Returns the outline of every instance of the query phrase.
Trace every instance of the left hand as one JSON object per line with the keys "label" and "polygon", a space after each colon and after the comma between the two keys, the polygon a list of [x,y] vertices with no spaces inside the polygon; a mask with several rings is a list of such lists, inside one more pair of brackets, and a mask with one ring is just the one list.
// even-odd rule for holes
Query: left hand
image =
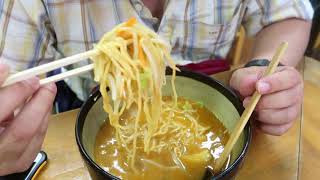
{"label": "left hand", "polygon": [[257,116],[257,126],[264,132],[273,135],[282,135],[290,128],[300,112],[303,98],[303,81],[301,75],[295,68],[288,66],[282,66],[277,69],[275,73],[264,78],[261,78],[266,67],[256,67],[252,67],[237,69],[233,74],[230,81],[230,85],[239,92],[244,99],[243,104],[245,108],[249,102],[251,97],[256,89],[262,94],[262,96],[255,109]]}

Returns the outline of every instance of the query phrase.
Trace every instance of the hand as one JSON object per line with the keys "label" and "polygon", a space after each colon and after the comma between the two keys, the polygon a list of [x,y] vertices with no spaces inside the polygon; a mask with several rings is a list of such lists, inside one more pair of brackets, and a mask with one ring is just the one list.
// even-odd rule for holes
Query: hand
{"label": "hand", "polygon": [[[22,172],[29,168],[40,149],[47,129],[48,119],[56,92],[56,88],[55,84],[51,84],[41,87],[40,87],[38,78],[32,78],[22,82],[17,83],[7,87],[1,88],[1,86],[8,75],[9,70],[7,65],[0,64],[0,141],[0,176],[13,173]],[[19,112],[15,111],[19,108]]]}
{"label": "hand", "polygon": [[249,102],[251,97],[256,89],[262,94],[261,98],[255,109],[257,115],[256,120],[257,127],[266,133],[273,135],[282,135],[290,128],[300,112],[303,98],[303,81],[301,76],[297,70],[292,67],[286,66],[278,67],[278,70],[273,74],[265,78],[261,78],[266,67],[251,67],[239,69],[233,73],[230,81],[230,85],[239,92],[244,99],[243,104],[245,108]]}

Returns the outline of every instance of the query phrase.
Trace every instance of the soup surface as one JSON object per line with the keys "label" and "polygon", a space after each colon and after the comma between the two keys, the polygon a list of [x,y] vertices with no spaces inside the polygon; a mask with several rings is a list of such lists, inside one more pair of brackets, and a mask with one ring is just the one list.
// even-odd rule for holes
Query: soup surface
{"label": "soup surface", "polygon": [[[180,144],[183,148],[182,153],[178,155],[173,153],[171,149],[164,149],[159,153],[152,152],[148,154],[138,149],[136,156],[137,171],[133,171],[128,164],[126,151],[117,142],[115,135],[115,130],[107,121],[102,126],[97,135],[95,145],[94,154],[96,162],[106,171],[122,179],[149,179],[156,180],[173,179],[177,180],[182,179],[189,179],[191,180],[202,179],[206,169],[205,167],[212,168],[215,162],[219,157],[229,137],[227,131],[220,121],[214,116],[214,114],[205,108],[202,103],[196,102],[182,98],[178,98],[178,104],[186,108],[192,108],[194,111],[194,116],[201,126],[206,127],[205,133],[200,135],[195,138],[194,143],[186,144]],[[188,126],[187,117],[180,113],[171,112],[163,114],[163,116],[173,115],[173,120],[177,123],[181,123]],[[164,103],[171,103],[171,98],[169,97],[163,97]],[[128,119],[128,113],[124,113],[122,119]],[[191,133],[195,129],[191,126],[187,130]]]}

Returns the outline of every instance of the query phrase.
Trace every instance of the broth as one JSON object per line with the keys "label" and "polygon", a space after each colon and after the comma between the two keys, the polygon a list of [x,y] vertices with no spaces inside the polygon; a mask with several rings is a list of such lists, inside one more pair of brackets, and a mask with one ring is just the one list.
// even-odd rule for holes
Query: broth
{"label": "broth", "polygon": [[[115,136],[115,130],[107,121],[103,124],[98,133],[96,139],[94,151],[95,160],[104,170],[122,179],[150,179],[154,180],[173,179],[188,179],[193,180],[198,179],[202,179],[207,167],[212,169],[215,162],[219,157],[229,137],[226,129],[218,119],[207,109],[200,103],[182,98],[178,98],[178,104],[190,104],[197,115],[197,119],[200,125],[208,128],[205,133],[196,138],[193,144],[184,144],[183,146],[184,150],[181,156],[174,155],[170,149],[163,150],[159,153],[151,152],[148,154],[143,152],[142,149],[137,151],[137,160],[136,164],[138,168],[138,172],[134,172],[128,165],[126,152],[122,147],[118,145]],[[170,103],[171,99],[170,97],[163,97],[164,102]],[[126,119],[128,113],[124,113],[122,119]],[[181,115],[179,115],[180,119],[175,118],[174,121],[181,121]],[[174,117],[179,117],[176,113]],[[188,130],[192,131],[192,127]],[[169,114],[164,114],[165,116]]]}

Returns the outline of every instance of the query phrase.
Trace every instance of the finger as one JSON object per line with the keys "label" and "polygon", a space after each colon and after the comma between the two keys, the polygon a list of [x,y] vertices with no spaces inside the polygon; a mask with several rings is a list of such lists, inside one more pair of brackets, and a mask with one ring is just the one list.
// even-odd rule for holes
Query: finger
{"label": "finger", "polygon": [[10,115],[16,108],[22,104],[33,94],[38,90],[39,86],[39,79],[35,77],[15,84],[4,88],[0,90],[0,97],[1,101],[0,106],[0,121],[4,119]]}
{"label": "finger", "polygon": [[263,123],[258,125],[257,127],[264,132],[268,134],[278,136],[282,135],[288,131],[293,124],[293,122],[290,122],[290,123],[279,125],[275,125],[265,124]]}
{"label": "finger", "polygon": [[260,79],[256,85],[256,89],[262,94],[267,94],[280,91],[283,90],[289,89],[303,82],[301,76],[297,70],[292,67],[284,67],[279,71],[278,71],[271,75],[264,78]]}
{"label": "finger", "polygon": [[[299,85],[295,87],[290,89],[266,95],[263,95],[256,106],[255,110],[258,111],[266,109],[277,109],[286,108],[298,103],[302,102],[303,94],[303,90],[302,85]],[[252,97],[248,97],[244,99],[243,104],[245,108],[249,103]]]}
{"label": "finger", "polygon": [[50,84],[40,88],[37,92],[32,98],[23,108],[17,116],[5,130],[4,134],[7,133],[10,138],[16,141],[23,141],[31,139],[33,137],[37,130],[41,125],[44,118],[52,105],[56,92],[56,88],[55,84]]}
{"label": "finger", "polygon": [[231,87],[237,90],[241,95],[245,97],[251,95],[255,90],[256,83],[261,76],[262,76],[263,72],[265,69],[265,67],[248,67],[250,68],[245,68],[239,69],[233,73],[229,83]]}
{"label": "finger", "polygon": [[7,77],[9,73],[9,66],[5,65],[7,64],[0,63],[0,88],[1,86]]}
{"label": "finger", "polygon": [[[56,88],[54,84],[51,84],[46,86],[39,89],[39,90],[27,104],[23,108],[20,112],[12,122],[2,133],[0,137],[0,154],[5,154],[9,155],[1,158],[2,162],[17,162],[25,150],[28,145],[35,135],[38,129],[43,126],[42,122],[44,118],[51,109],[52,102],[54,98],[56,92]],[[0,164],[0,174],[3,170]]]}
{"label": "finger", "polygon": [[261,122],[270,124],[271,125],[279,125],[286,124],[293,121],[297,118],[300,113],[301,109],[301,104],[299,104],[297,103],[287,108],[277,109],[271,109],[263,110],[259,111],[258,115],[257,120]]}
{"label": "finger", "polygon": [[19,141],[15,139],[12,139],[7,130],[7,128],[4,128],[1,133],[0,140],[0,155],[4,155],[5,156],[1,156],[0,171],[0,175],[3,175],[16,172],[16,163],[22,154],[29,143],[31,139],[24,139],[24,141]]}
{"label": "finger", "polygon": [[18,164],[16,171],[21,172],[22,172],[28,169],[40,151],[44,140],[48,125],[48,118],[51,113],[51,107],[42,121],[42,123],[39,128],[37,132],[32,139],[28,145],[24,152],[19,159],[17,163]]}

